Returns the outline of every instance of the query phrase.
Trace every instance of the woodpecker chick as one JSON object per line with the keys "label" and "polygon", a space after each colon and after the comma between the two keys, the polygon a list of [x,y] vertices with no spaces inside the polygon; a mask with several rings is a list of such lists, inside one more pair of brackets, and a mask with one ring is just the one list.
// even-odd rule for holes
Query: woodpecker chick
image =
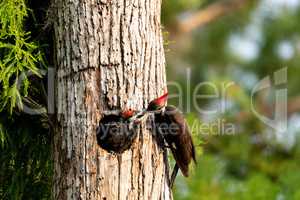
{"label": "woodpecker chick", "polygon": [[129,128],[129,120],[135,113],[136,112],[130,109],[122,112],[118,115],[110,114],[111,115],[106,115],[100,120],[99,125],[97,129],[97,135],[96,133],[97,141],[98,145],[102,147],[104,149],[110,152],[121,153],[130,148],[131,145],[133,141],[136,137],[136,133],[133,129]]}

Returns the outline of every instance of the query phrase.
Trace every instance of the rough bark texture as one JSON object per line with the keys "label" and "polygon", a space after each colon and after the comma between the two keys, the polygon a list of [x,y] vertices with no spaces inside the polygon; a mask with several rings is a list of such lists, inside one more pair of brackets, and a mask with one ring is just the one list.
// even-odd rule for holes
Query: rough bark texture
{"label": "rough bark texture", "polygon": [[57,72],[56,85],[56,98],[57,126],[54,138],[54,199],[99,199],[103,200],[120,199],[161,199],[165,200],[172,199],[169,183],[168,167],[166,153],[157,143],[155,136],[145,128],[146,123],[151,123],[151,119],[147,122],[142,123],[138,136],[131,149],[123,153],[120,161],[117,156],[109,153],[99,147],[96,142],[96,128],[105,110],[131,108],[139,110],[146,107],[149,101],[163,94],[166,89],[165,64],[160,19],[161,0],[55,0],[54,4],[57,17],[54,24],[55,32]]}

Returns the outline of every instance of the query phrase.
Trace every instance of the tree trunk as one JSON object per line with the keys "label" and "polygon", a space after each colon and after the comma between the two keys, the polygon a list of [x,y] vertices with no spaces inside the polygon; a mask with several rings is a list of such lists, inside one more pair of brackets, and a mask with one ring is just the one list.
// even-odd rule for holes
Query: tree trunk
{"label": "tree trunk", "polygon": [[169,185],[169,172],[166,151],[158,145],[155,136],[151,131],[146,129],[146,123],[152,122],[143,122],[138,132],[138,136],[131,148],[123,153],[119,161],[116,155],[109,153],[99,147],[96,141],[96,128],[105,110],[132,108],[138,110],[145,108],[149,101],[163,94],[166,88],[165,64],[160,19],[161,0],[79,0],[55,0],[54,4],[57,17],[54,24],[55,32],[57,72],[56,83],[56,101],[57,123],[54,139],[54,180],[53,191],[54,199],[99,199],[103,200],[126,199],[160,199],[164,200],[173,199]]}

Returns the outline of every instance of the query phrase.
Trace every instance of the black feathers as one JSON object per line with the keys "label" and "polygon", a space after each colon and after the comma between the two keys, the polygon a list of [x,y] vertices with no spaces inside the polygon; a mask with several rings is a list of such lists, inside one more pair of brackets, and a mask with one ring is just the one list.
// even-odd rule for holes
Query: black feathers
{"label": "black feathers", "polygon": [[104,149],[110,152],[121,153],[130,148],[131,145],[133,141],[136,137],[136,131],[133,130],[135,129],[130,129],[129,126],[129,121],[118,115],[106,115],[100,120],[99,125],[97,129],[97,135],[96,133],[97,141],[98,145],[102,147]]}
{"label": "black feathers", "polygon": [[171,150],[175,160],[183,175],[187,177],[189,174],[189,165],[193,159],[196,164],[195,149],[189,129],[189,128],[182,113],[174,106],[166,106],[165,111],[162,113],[156,114],[155,121],[159,131],[163,136],[168,146]]}

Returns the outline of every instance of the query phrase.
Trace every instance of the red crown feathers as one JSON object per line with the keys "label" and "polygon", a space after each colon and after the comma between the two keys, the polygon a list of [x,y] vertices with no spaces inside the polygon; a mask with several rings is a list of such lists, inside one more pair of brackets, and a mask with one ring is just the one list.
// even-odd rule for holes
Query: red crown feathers
{"label": "red crown feathers", "polygon": [[168,97],[168,92],[166,92],[166,93],[159,97],[151,101],[148,106],[147,110],[150,111],[158,110],[164,107],[166,104]]}

